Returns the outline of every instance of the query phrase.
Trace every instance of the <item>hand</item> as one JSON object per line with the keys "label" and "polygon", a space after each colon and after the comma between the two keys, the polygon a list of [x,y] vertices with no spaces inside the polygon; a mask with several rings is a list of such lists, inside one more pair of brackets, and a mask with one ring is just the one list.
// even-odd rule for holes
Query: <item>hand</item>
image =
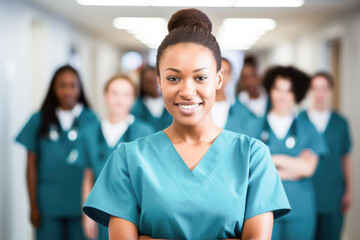
{"label": "hand", "polygon": [[96,239],[98,238],[98,234],[99,228],[97,223],[88,217],[87,216],[83,216],[82,221],[82,225],[84,233],[86,237],[86,238],[91,239]]}
{"label": "hand", "polygon": [[341,201],[341,205],[340,208],[342,213],[345,214],[350,208],[352,203],[352,199],[351,194],[350,192],[346,191],[343,196]]}
{"label": "hand", "polygon": [[32,225],[37,229],[39,228],[41,223],[41,219],[40,212],[37,206],[35,207],[31,207],[30,214],[30,220]]}

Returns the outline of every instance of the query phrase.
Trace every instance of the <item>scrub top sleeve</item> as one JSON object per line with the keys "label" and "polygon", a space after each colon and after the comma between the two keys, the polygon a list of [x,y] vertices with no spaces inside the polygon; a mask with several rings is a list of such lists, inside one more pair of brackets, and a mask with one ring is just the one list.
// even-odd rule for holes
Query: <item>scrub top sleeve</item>
{"label": "scrub top sleeve", "polygon": [[349,126],[346,120],[343,121],[345,121],[344,128],[344,134],[343,149],[342,154],[345,155],[349,154],[351,150],[351,136],[349,128]]}
{"label": "scrub top sleeve", "polygon": [[17,136],[15,140],[19,143],[23,145],[27,150],[33,152],[37,154],[39,153],[40,135],[39,130],[40,132],[41,118],[41,114],[39,113],[34,113]]}
{"label": "scrub top sleeve", "polygon": [[125,152],[124,143],[120,148],[113,152],[108,160],[87,199],[83,207],[84,213],[97,222],[108,227],[110,215],[124,219],[133,223],[138,226],[140,215],[140,207],[136,198],[131,181],[126,163],[121,155],[123,155],[121,151]]}
{"label": "scrub top sleeve", "polygon": [[258,140],[254,139],[251,145],[250,154],[248,187],[247,191],[245,213],[245,220],[249,219],[260,214],[273,211],[274,218],[280,217],[290,212],[291,208],[281,181],[271,157],[268,147]]}

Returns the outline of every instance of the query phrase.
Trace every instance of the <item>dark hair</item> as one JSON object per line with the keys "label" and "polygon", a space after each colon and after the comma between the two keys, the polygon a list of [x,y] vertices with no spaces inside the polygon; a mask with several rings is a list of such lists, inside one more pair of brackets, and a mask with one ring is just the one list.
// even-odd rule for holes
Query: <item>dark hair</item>
{"label": "dark hair", "polygon": [[326,79],[330,87],[330,88],[334,88],[334,80],[331,74],[327,72],[323,71],[315,73],[312,77],[311,80],[311,81],[315,79],[317,77],[322,77]]}
{"label": "dark hair", "polygon": [[192,8],[190,9],[186,9],[180,10],[174,14],[172,16],[168,24],[168,29],[169,33],[164,39],[160,45],[157,51],[156,67],[156,71],[157,75],[160,75],[159,70],[159,63],[163,53],[165,49],[171,46],[181,43],[195,43],[203,46],[207,48],[212,52],[216,62],[218,72],[221,68],[221,53],[220,48],[216,39],[212,33],[212,24],[209,18],[201,11],[197,9]]}
{"label": "dark hair", "polygon": [[265,74],[263,79],[265,88],[269,94],[277,78],[280,77],[287,79],[290,81],[292,86],[291,89],[295,96],[296,103],[298,103],[302,101],[306,94],[310,84],[310,77],[305,73],[292,66],[276,66],[267,70]]}
{"label": "dark hair", "polygon": [[121,74],[117,74],[109,79],[105,84],[104,89],[104,93],[106,93],[111,83],[116,80],[123,80],[127,82],[132,86],[133,90],[134,96],[137,97],[137,88],[135,84],[127,75]]}
{"label": "dark hair", "polygon": [[55,93],[54,88],[55,82],[59,75],[65,72],[70,71],[76,75],[79,82],[80,89],[80,93],[79,97],[78,102],[82,103],[86,107],[90,106],[89,105],[86,99],[78,71],[70,65],[65,65],[57,69],[52,78],[44,101],[41,107],[41,112],[42,120],[40,128],[40,136],[44,136],[48,133],[49,127],[53,124],[59,125],[59,121],[57,117],[55,112],[58,105],[58,100]]}
{"label": "dark hair", "polygon": [[142,97],[146,96],[146,94],[143,87],[144,87],[143,81],[144,79],[145,74],[149,71],[151,71],[156,72],[156,68],[152,66],[144,66],[141,71],[140,74],[140,87],[139,96]]}
{"label": "dark hair", "polygon": [[239,79],[236,85],[236,89],[235,91],[237,96],[243,89],[242,89],[241,81],[242,83],[242,74],[244,67],[248,67],[247,66],[254,68],[257,73],[258,63],[257,59],[255,55],[246,55],[244,58],[243,68],[241,70],[240,74]]}
{"label": "dark hair", "polygon": [[247,66],[251,66],[255,68],[259,67],[258,66],[258,63],[257,58],[253,55],[246,55],[244,58],[244,64],[242,65]]}
{"label": "dark hair", "polygon": [[230,67],[230,71],[232,71],[232,65],[230,61],[226,58],[224,58],[223,56],[222,61],[224,61],[228,63]]}

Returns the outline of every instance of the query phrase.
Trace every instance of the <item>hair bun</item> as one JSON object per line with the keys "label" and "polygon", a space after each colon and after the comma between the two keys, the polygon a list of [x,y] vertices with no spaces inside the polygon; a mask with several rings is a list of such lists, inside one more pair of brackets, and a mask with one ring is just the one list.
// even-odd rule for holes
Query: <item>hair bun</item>
{"label": "hair bun", "polygon": [[210,20],[205,13],[197,9],[192,8],[190,9],[183,9],[178,11],[174,14],[172,16],[168,24],[168,30],[169,32],[179,27],[187,27],[185,26],[194,27],[199,27],[205,29],[210,32],[212,31],[212,24]]}

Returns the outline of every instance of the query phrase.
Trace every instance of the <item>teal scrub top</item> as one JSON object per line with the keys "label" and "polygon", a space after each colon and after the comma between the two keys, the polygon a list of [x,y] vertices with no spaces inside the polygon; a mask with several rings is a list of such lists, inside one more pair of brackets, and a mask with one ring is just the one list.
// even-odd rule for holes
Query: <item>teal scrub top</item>
{"label": "teal scrub top", "polygon": [[[293,157],[298,156],[303,150],[308,149],[313,151],[319,157],[327,153],[327,149],[324,138],[319,134],[314,126],[303,114],[299,114],[294,120],[286,136],[282,139],[279,140],[269,125],[267,145],[270,149],[271,155],[284,154]],[[310,215],[308,214],[313,214],[315,207],[314,190],[311,182],[311,178],[304,178],[296,181],[284,180],[283,183],[287,196],[292,207],[292,212],[287,216],[287,219],[292,218],[305,217]],[[291,136],[295,136],[296,142],[294,148],[288,148],[286,145],[286,140]],[[265,115],[265,124],[268,124],[266,119]]]}
{"label": "teal scrub top", "polygon": [[179,239],[208,239],[241,237],[244,221],[262,213],[273,211],[276,218],[286,214],[291,210],[280,179],[271,158],[268,148],[261,142],[242,134],[238,134],[225,130],[216,139],[197,166],[191,171],[182,159],[166,134],[162,131],[129,143],[125,143],[112,153],[83,207],[83,211],[95,221],[107,226],[111,215],[130,221],[138,226],[139,234],[150,236],[154,238]]}
{"label": "teal scrub top", "polygon": [[262,118],[258,117],[254,114],[245,106],[237,99],[236,99],[234,104],[230,107],[228,118],[225,126],[224,129],[238,133],[246,134],[247,135],[251,137],[259,137],[262,129],[264,118]]}
{"label": "teal scrub top", "polygon": [[[324,136],[328,150],[328,154],[321,156],[317,169],[312,179],[313,181],[315,191],[317,206],[317,211],[324,214],[331,213],[340,213],[340,206],[345,187],[344,178],[342,170],[342,158],[346,155],[350,153],[351,147],[351,140],[349,128],[346,119],[336,112],[332,112],[327,126],[325,130],[322,134]],[[307,113],[303,111],[304,117],[308,117]]]}
{"label": "teal scrub top", "polygon": [[132,123],[121,137],[116,145],[112,147],[108,145],[104,137],[103,133],[101,129],[101,123],[96,123],[92,124],[87,127],[84,132],[84,138],[82,138],[82,146],[83,150],[79,160],[80,164],[83,164],[84,167],[90,167],[94,173],[95,179],[97,179],[107,160],[110,155],[121,143],[133,141],[141,137],[147,136],[155,132],[151,125],[150,125],[145,122],[135,118],[134,122]]}
{"label": "teal scrub top", "polygon": [[78,132],[78,138],[74,141],[69,140],[68,135],[68,131],[63,130],[59,125],[59,140],[50,140],[48,136],[40,136],[39,132],[42,119],[41,112],[34,113],[16,138],[16,141],[23,145],[28,151],[36,153],[38,165],[37,168],[38,173],[37,196],[38,205],[42,216],[81,216],[81,186],[83,169],[76,164],[77,158],[70,154],[75,150],[79,153],[79,148],[78,143],[83,133],[83,129],[86,125],[97,121],[96,115],[89,109],[84,107],[83,111],[75,121]]}
{"label": "teal scrub top", "polygon": [[136,117],[152,125],[155,130],[158,131],[162,130],[166,128],[171,125],[172,121],[172,117],[164,107],[163,114],[159,117],[157,117],[153,116],[144,103],[142,98],[139,98],[136,102],[132,110],[132,114]]}

